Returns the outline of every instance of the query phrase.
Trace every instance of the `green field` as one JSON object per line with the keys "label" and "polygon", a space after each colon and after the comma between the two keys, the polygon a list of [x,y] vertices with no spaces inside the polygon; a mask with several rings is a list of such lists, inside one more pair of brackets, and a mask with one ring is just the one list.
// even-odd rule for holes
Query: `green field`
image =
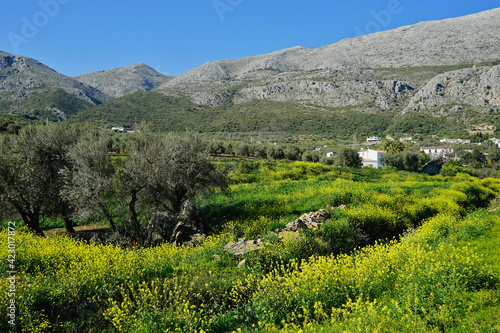
{"label": "green field", "polygon": [[[430,176],[387,169],[344,169],[303,162],[284,163],[223,161],[218,164],[230,168],[231,189],[228,194],[214,193],[211,197],[198,199],[215,232],[195,247],[179,247],[169,244],[148,248],[124,248],[113,245],[91,245],[65,237],[35,237],[17,226],[15,264],[18,271],[16,298],[16,322],[24,332],[231,332],[236,331],[253,332],[496,332],[500,327],[500,270],[499,259],[500,225],[495,197],[500,193],[500,180],[487,178],[481,180],[462,173],[452,176]],[[274,232],[302,214],[323,208],[330,210],[333,216],[317,229],[298,233],[286,232],[279,235]],[[226,244],[241,237],[252,239],[258,235],[266,245],[264,249],[237,257],[223,250]],[[0,239],[1,272],[8,271],[8,230],[4,230]],[[0,287],[0,311],[6,319],[9,283],[4,279]],[[11,328],[4,319],[0,324],[0,330],[7,332]],[[246,266],[236,267],[242,258],[247,260]]]}

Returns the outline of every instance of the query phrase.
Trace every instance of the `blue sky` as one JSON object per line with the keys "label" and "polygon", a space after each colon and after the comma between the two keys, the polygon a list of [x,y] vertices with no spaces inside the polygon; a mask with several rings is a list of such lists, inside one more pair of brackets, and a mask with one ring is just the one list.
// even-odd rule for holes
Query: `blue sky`
{"label": "blue sky", "polygon": [[452,1],[408,0],[194,0],[98,0],[18,0],[3,2],[0,14],[0,50],[34,58],[63,74],[72,76],[99,70],[121,67],[141,62],[145,63],[165,74],[178,75],[209,61],[238,58],[267,53],[298,45],[309,48],[315,48],[360,35],[424,21],[456,17],[500,7],[498,0],[456,0]]}

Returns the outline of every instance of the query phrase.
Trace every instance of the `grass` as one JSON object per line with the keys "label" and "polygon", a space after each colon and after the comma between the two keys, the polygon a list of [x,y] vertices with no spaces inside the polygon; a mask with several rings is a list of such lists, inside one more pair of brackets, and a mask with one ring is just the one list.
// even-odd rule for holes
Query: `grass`
{"label": "grass", "polygon": [[[169,244],[151,248],[126,249],[111,245],[94,246],[65,237],[39,238],[26,233],[20,227],[16,232],[16,264],[19,274],[16,298],[20,327],[27,332],[69,332],[80,331],[135,332],[230,332],[239,330],[249,332],[345,332],[368,331],[397,332],[449,332],[492,331],[498,326],[500,273],[498,263],[499,222],[495,212],[487,205],[500,191],[500,181],[493,179],[479,179],[463,174],[448,177],[423,175],[387,170],[350,170],[307,163],[221,162],[233,163],[231,196],[216,195],[204,203],[203,208],[213,222],[219,222],[218,231],[195,247],[179,247]],[[281,238],[271,232],[306,211],[332,207],[332,217],[318,230],[283,234]],[[258,234],[266,244],[266,249],[238,257],[223,250],[229,241],[241,236],[254,237]],[[5,230],[0,235],[0,270],[7,272],[7,234]],[[6,315],[8,284],[0,282],[0,313]],[[236,267],[242,258],[247,260],[246,266]],[[8,330],[6,323],[0,323],[0,330]],[[391,237],[396,233],[403,233],[401,239]]]}

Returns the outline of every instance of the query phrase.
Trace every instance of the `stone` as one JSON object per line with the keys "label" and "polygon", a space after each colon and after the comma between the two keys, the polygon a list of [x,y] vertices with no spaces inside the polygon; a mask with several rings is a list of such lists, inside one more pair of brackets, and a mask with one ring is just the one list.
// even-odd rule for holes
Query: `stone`
{"label": "stone", "polygon": [[163,242],[169,238],[175,225],[175,219],[166,212],[156,212],[151,218],[148,224],[147,229],[147,243],[154,245],[157,245]]}
{"label": "stone", "polygon": [[238,263],[237,268],[240,268],[246,265],[247,265],[248,262],[247,259],[244,259],[242,260]]}
{"label": "stone", "polygon": [[205,216],[198,205],[192,203],[187,199],[182,205],[180,211],[176,217],[177,223],[175,226],[171,236],[170,241],[180,245],[191,245],[204,237],[204,235],[210,231],[207,220]]}
{"label": "stone", "polygon": [[312,230],[317,228],[322,225],[324,221],[325,221],[331,217],[331,213],[324,209],[321,209],[316,212],[309,212],[311,213],[301,215],[299,218],[292,222],[288,223],[282,231],[293,231],[295,232],[301,229],[308,229]]}
{"label": "stone", "polygon": [[94,233],[91,238],[90,237],[89,243],[95,245],[99,245],[103,243],[103,242],[100,237],[98,233]]}
{"label": "stone", "polygon": [[248,241],[243,238],[236,242],[231,242],[227,244],[223,249],[235,255],[240,256],[250,252],[256,251],[261,249],[265,247],[265,244],[259,239],[252,240],[248,240]]}
{"label": "stone", "polygon": [[430,175],[436,175],[440,173],[443,165],[444,163],[443,159],[440,157],[439,158],[433,159],[427,163],[426,164],[421,171],[421,173],[424,173]]}

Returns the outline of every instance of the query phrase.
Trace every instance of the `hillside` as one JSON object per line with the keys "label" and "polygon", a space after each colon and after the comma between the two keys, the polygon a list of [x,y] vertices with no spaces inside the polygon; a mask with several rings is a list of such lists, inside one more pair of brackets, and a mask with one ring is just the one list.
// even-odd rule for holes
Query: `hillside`
{"label": "hillside", "polygon": [[94,87],[114,98],[120,97],[133,92],[142,91],[149,91],[174,78],[173,76],[168,76],[160,73],[145,64],[141,63],[121,68],[94,72],[73,77],[79,81]]}
{"label": "hillside", "polygon": [[[234,132],[281,131],[292,133],[323,133],[335,136],[348,136],[380,133],[439,134],[465,135],[488,124],[490,134],[500,134],[500,8],[462,17],[421,23],[351,39],[314,49],[297,46],[268,54],[236,59],[209,62],[176,77],[166,76],[143,64],[86,74],[73,78],[66,77],[32,59],[0,52],[0,112],[28,114],[35,118],[47,112],[59,119],[75,116],[74,120],[126,126],[145,120],[164,130],[192,130]],[[86,102],[81,104],[66,93]]]}
{"label": "hillside", "polygon": [[[197,103],[209,105],[221,104],[227,96],[226,91],[237,89],[236,103],[243,103],[259,99],[295,101],[299,103],[312,103],[327,106],[362,106],[366,111],[368,102],[376,103],[376,110],[402,109],[390,102],[395,99],[405,104],[409,102],[406,98],[423,86],[436,75],[446,71],[494,62],[500,60],[500,35],[500,8],[472,15],[439,21],[424,22],[366,36],[343,40],[337,43],[314,49],[295,47],[263,55],[239,59],[210,62],[192,70],[160,86],[164,93],[173,95],[181,93],[189,96]],[[404,73],[400,70],[412,68]]]}
{"label": "hillside", "polygon": [[[159,86],[156,91],[173,98],[188,99],[198,107],[196,122],[191,128],[218,131],[283,131],[305,133],[311,132],[343,135],[379,133],[446,134],[466,135],[474,127],[486,124],[494,125],[494,132],[500,128],[500,57],[500,35],[494,32],[500,31],[500,8],[459,18],[422,23],[342,41],[316,49],[296,47],[267,54],[239,59],[210,62],[172,79]],[[149,102],[147,110],[143,104],[134,104],[132,96],[124,96],[120,103],[127,105],[127,110],[110,103],[88,110],[89,114],[106,109],[106,119],[126,125],[131,123],[118,114],[126,112],[130,119],[154,118],[158,115],[166,125],[165,129],[182,129],[186,124],[185,119],[193,119],[192,111],[177,109],[162,113],[161,107]],[[159,96],[155,93],[141,96],[141,103],[150,98],[155,99]],[[88,118],[84,112],[80,119]]]}
{"label": "hillside", "polygon": [[67,76],[60,74],[47,66],[31,58],[14,55],[0,51],[0,112],[25,115],[29,117],[56,118],[63,119],[80,110],[100,103],[111,98],[97,89]]}

